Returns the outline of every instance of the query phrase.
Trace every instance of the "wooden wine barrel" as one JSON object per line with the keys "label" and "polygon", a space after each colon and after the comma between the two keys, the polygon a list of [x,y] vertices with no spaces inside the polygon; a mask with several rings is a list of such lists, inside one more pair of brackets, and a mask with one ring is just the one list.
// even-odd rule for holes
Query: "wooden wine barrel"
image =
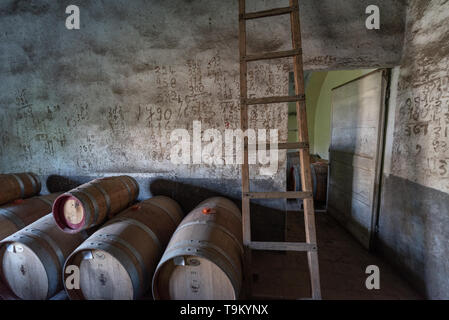
{"label": "wooden wine barrel", "polygon": [[[183,218],[183,213],[179,205],[173,200],[164,196],[157,196],[139,203],[121,213],[110,221],[90,237],[70,255],[65,264],[66,266],[75,265],[80,269],[80,289],[72,289],[65,287],[68,296],[72,299],[103,300],[130,300],[139,298],[148,291],[155,268],[171,236]],[[70,274],[64,274],[65,280]]]}
{"label": "wooden wine barrel", "polygon": [[38,176],[33,173],[17,173],[15,174],[0,174],[0,205],[13,201],[13,200],[27,198],[39,194],[41,188],[41,184]]}
{"label": "wooden wine barrel", "polygon": [[49,214],[10,236],[0,242],[0,278],[11,290],[17,296],[22,299],[29,300],[41,300],[48,299],[53,296],[63,288],[61,276],[65,260],[71,252],[85,240],[87,236],[85,232],[74,234],[68,234],[63,232],[57,227],[51,214]]}
{"label": "wooden wine barrel", "polygon": [[[321,202],[326,202],[327,194],[328,165],[328,161],[320,159],[318,161],[310,164],[311,170],[311,174],[313,190],[313,197],[316,201]],[[290,166],[290,170],[287,183],[289,191],[302,191],[301,175],[300,170],[300,164],[293,164]]]}
{"label": "wooden wine barrel", "polygon": [[23,200],[19,199],[0,207],[0,240],[1,240],[25,227],[35,221],[50,213],[51,213],[53,202],[61,193],[54,193],[49,195],[39,196]]}
{"label": "wooden wine barrel", "polygon": [[185,217],[173,235],[161,260],[157,267],[153,280],[153,295],[155,299],[172,300],[222,300],[237,299],[240,293],[242,278],[242,259],[243,253],[241,223],[241,213],[237,206],[230,200],[219,197],[215,197],[204,201]]}
{"label": "wooden wine barrel", "polygon": [[53,213],[56,223],[64,232],[75,233],[103,223],[106,219],[111,217],[133,204],[139,193],[139,187],[136,181],[132,177],[126,176],[117,176],[97,179],[82,185],[68,192],[63,194],[55,200],[53,207]]}
{"label": "wooden wine barrel", "polygon": [[328,169],[328,163],[323,161],[319,161],[311,164],[311,170],[313,186],[313,190],[314,198],[316,201],[325,203],[327,200],[327,191]]}

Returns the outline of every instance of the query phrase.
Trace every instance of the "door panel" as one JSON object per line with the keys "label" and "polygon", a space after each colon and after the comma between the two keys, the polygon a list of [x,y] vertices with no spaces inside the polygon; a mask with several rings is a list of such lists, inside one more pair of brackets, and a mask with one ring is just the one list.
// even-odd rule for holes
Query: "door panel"
{"label": "door panel", "polygon": [[331,134],[328,211],[348,229],[366,248],[370,248],[376,220],[379,190],[381,155],[383,148],[383,137],[385,117],[385,94],[387,81],[386,76],[386,70],[378,70],[332,90],[332,127]]}

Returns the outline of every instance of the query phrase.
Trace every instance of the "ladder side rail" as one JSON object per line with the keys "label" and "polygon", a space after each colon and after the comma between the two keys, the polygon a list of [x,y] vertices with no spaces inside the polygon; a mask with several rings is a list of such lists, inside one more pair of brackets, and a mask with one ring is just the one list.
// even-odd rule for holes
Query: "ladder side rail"
{"label": "ladder side rail", "polygon": [[[303,201],[304,207],[304,215],[306,230],[306,241],[310,244],[317,244],[316,235],[314,209],[314,204],[313,199],[306,199]],[[314,252],[308,252],[308,260],[310,277],[312,294],[312,299],[321,299],[320,281],[318,259],[318,255],[316,251]],[[304,192],[312,192],[312,187],[309,149],[299,149],[301,172],[301,179]],[[296,101],[296,107],[298,127],[298,136],[299,142],[309,142],[308,133],[306,111],[306,101]],[[298,95],[304,94],[303,56],[297,55],[293,57],[295,81],[295,94]],[[293,49],[301,49],[301,34],[299,16],[299,10],[293,10],[290,15],[291,24],[292,42]],[[298,7],[298,0],[289,0],[292,7]]]}
{"label": "ladder side rail", "polygon": [[[249,246],[251,239],[250,212],[250,199],[243,195],[249,191],[250,184],[249,177],[248,150],[248,140],[246,136],[244,139],[244,162],[241,167],[242,185],[242,230],[244,249],[244,259],[243,263],[244,271],[244,279],[246,286],[246,295],[250,297],[252,292],[251,261],[251,250]],[[244,58],[246,55],[246,20],[242,18],[246,12],[246,0],[239,0],[239,44],[240,66],[240,108],[241,106],[240,123],[241,129],[244,133],[248,128],[248,108],[246,101],[248,96],[247,87],[247,63]]]}

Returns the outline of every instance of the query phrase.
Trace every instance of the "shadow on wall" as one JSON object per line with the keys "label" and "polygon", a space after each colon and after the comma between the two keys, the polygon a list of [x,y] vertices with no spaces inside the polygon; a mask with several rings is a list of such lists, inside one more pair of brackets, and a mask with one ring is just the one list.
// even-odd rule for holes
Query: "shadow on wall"
{"label": "shadow on wall", "polygon": [[69,190],[77,187],[82,184],[86,182],[85,179],[81,178],[74,178],[70,177],[70,178],[62,176],[56,175],[49,175],[46,181],[47,188],[49,192],[50,193],[61,192],[65,192]]}
{"label": "shadow on wall", "polygon": [[[164,195],[172,198],[180,204],[185,214],[187,214],[197,206],[201,202],[211,197],[225,197],[231,200],[241,209],[241,199],[233,197],[221,192],[203,187],[196,186],[185,182],[162,179],[157,179],[150,183],[150,192],[153,196],[160,195]],[[252,240],[261,241],[285,241],[285,211],[277,210],[272,208],[268,208],[258,204],[251,203],[251,224]]]}
{"label": "shadow on wall", "polygon": [[192,210],[201,202],[212,197],[226,197],[232,201],[241,209],[240,199],[233,198],[218,191],[177,181],[162,179],[156,179],[149,184],[150,193],[154,196],[159,195],[163,195],[172,198],[180,204],[185,214],[186,214]]}

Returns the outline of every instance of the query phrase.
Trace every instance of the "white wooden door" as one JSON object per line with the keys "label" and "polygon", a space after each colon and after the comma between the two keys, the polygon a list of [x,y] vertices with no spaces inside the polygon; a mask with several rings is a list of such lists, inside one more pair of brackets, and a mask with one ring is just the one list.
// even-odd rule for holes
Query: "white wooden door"
{"label": "white wooden door", "polygon": [[375,71],[332,90],[332,118],[330,154],[330,163],[328,195],[328,211],[340,222],[368,249],[370,248],[377,218],[383,140],[385,117],[385,96],[387,81],[387,70],[381,70]]}

